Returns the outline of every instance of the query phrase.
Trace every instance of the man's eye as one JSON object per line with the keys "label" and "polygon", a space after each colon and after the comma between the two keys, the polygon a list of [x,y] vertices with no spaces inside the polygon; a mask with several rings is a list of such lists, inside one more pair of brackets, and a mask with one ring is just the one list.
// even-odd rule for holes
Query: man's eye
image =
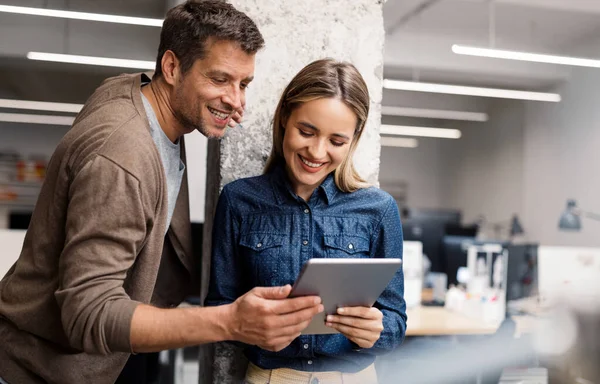
{"label": "man's eye", "polygon": [[240,89],[244,90],[248,88],[249,86],[249,84],[247,83],[241,83],[240,85]]}
{"label": "man's eye", "polygon": [[213,81],[218,84],[222,84],[226,83],[227,80],[223,78],[213,78]]}

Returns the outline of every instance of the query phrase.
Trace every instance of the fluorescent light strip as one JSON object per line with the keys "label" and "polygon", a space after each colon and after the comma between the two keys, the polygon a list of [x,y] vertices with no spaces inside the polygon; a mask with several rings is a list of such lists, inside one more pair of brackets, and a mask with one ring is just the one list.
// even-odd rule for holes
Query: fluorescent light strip
{"label": "fluorescent light strip", "polygon": [[392,125],[388,125],[382,124],[380,130],[380,134],[407,136],[412,136],[429,137],[438,138],[459,139],[462,135],[460,130],[454,129],[435,128],[427,127]]}
{"label": "fluorescent light strip", "polygon": [[427,109],[404,107],[382,106],[382,115],[393,116],[416,117],[422,118],[443,119],[455,120],[474,121],[483,122],[488,121],[488,115],[485,113],[461,111],[442,110],[432,109]]}
{"label": "fluorescent light strip", "polygon": [[391,147],[414,148],[418,147],[418,143],[417,139],[411,138],[386,137],[381,137],[381,146]]}
{"label": "fluorescent light strip", "polygon": [[33,60],[57,62],[79,64],[104,66],[125,68],[129,68],[149,70],[155,70],[155,61],[132,60],[89,56],[72,55],[37,52],[27,52],[27,58]]}
{"label": "fluorescent light strip", "polygon": [[25,7],[4,5],[0,5],[0,12],[18,14],[41,16],[93,21],[146,26],[161,27],[163,23],[162,19],[131,17],[115,15],[91,13],[69,11],[40,8]]}
{"label": "fluorescent light strip", "polygon": [[572,57],[541,54],[517,51],[491,49],[476,47],[457,45],[456,44],[452,46],[452,51],[457,54],[464,55],[502,59],[552,64],[576,66],[600,68],[600,60]]}
{"label": "fluorescent light strip", "polygon": [[76,118],[67,116],[39,115],[29,114],[1,113],[0,113],[0,121],[6,122],[21,123],[37,124],[52,125],[63,125],[70,126]]}
{"label": "fluorescent light strip", "polygon": [[515,99],[538,101],[557,102],[561,102],[561,95],[554,93],[549,93],[533,92],[513,90],[476,87],[429,83],[384,79],[383,82],[383,87],[388,89],[399,90],[437,93],[485,97]]}
{"label": "fluorescent light strip", "polygon": [[54,102],[44,102],[34,101],[20,100],[4,99],[0,99],[0,108],[33,110],[48,111],[58,112],[77,113],[80,111],[83,106],[82,104],[58,103]]}

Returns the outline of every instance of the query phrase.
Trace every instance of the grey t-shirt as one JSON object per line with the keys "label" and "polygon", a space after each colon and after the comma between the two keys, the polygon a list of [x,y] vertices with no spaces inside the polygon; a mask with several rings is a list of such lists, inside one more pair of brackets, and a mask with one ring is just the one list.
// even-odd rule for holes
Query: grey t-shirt
{"label": "grey t-shirt", "polygon": [[150,131],[161,158],[167,181],[168,193],[168,212],[167,231],[170,224],[180,188],[185,168],[185,166],[180,158],[180,145],[178,140],[176,143],[171,142],[162,129],[153,110],[151,105],[146,97],[141,93],[144,106],[150,125]]}

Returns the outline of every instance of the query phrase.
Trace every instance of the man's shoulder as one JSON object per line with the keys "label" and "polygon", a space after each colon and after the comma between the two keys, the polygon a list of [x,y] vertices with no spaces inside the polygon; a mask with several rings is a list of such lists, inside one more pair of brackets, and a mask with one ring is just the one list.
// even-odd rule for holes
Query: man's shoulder
{"label": "man's shoulder", "polygon": [[[59,146],[75,156],[70,156],[72,163],[75,167],[84,165],[87,160],[96,155],[104,156],[120,167],[136,177],[141,178],[151,170],[160,171],[160,158],[150,134],[147,118],[136,108],[130,90],[129,97],[123,89],[123,85],[119,85],[115,88],[109,84],[121,83],[125,80],[118,78],[107,79],[108,88],[103,92],[104,83],[90,99]],[[131,79],[126,80],[131,83]]]}

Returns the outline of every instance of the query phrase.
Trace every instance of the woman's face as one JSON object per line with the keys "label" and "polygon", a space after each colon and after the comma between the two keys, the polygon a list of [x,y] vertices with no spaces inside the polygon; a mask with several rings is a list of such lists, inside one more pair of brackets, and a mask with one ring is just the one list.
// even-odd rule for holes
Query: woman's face
{"label": "woman's face", "polygon": [[357,123],[357,118],[355,114],[347,105],[337,98],[322,98],[304,103],[293,110],[286,124],[283,142],[283,153],[286,163],[287,173],[295,193],[306,200],[310,197],[315,188],[321,184],[328,174],[335,170],[347,156],[354,134]]}

